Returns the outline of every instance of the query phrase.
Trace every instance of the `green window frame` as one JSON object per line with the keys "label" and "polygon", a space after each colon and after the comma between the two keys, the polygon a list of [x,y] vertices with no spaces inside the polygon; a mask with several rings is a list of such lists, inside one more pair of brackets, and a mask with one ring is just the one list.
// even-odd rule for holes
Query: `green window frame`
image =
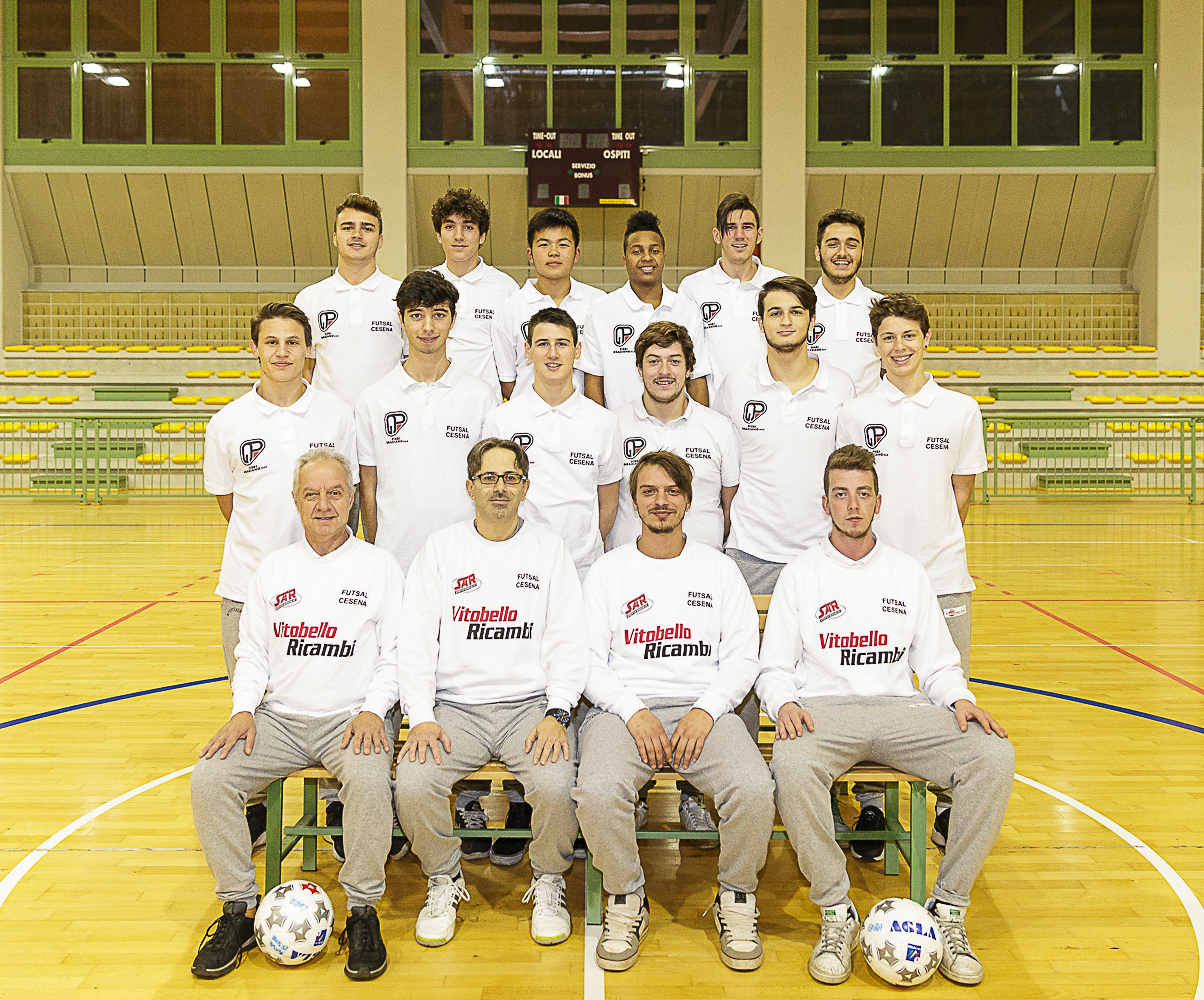
{"label": "green window frame", "polygon": [[[626,24],[627,0],[610,0],[610,52],[586,55],[557,53],[559,11],[557,0],[542,0],[540,53],[498,54],[489,52],[489,0],[473,0],[473,52],[461,54],[420,53],[421,3],[407,3],[407,31],[408,157],[410,167],[484,169],[523,167],[525,146],[488,146],[485,141],[484,103],[487,66],[546,67],[546,120],[532,123],[531,128],[557,128],[553,119],[552,68],[570,65],[613,70],[615,77],[615,128],[623,128],[622,70],[631,67],[662,67],[671,62],[683,63],[683,143],[679,146],[642,145],[644,166],[667,168],[743,169],[760,167],[760,0],[747,0],[748,54],[700,54],[695,51],[696,0],[679,0],[679,52],[672,54],[627,54]],[[743,141],[707,141],[696,138],[694,113],[698,73],[735,71],[747,73],[747,139]],[[421,139],[421,72],[433,70],[472,72],[472,138],[459,140]]]}
{"label": "green window frame", "polygon": [[[1152,166],[1155,161],[1156,113],[1156,0],[1142,0],[1142,53],[1092,53],[1092,0],[1075,0],[1074,52],[1029,54],[1023,51],[1023,0],[1007,0],[1007,51],[1001,54],[965,55],[955,53],[956,0],[938,0],[939,50],[936,54],[895,54],[887,52],[887,0],[870,0],[870,52],[866,54],[819,54],[819,2],[808,0],[807,145],[808,167],[913,167]],[[1019,140],[1019,82],[1025,68],[1053,64],[1075,64],[1080,72],[1077,145],[1020,145]],[[1011,92],[1010,143],[997,145],[950,145],[951,71],[961,67],[997,67],[1010,70]],[[941,71],[943,91],[941,143],[927,146],[885,145],[883,141],[883,79],[893,68],[933,66]],[[819,74],[846,70],[869,73],[869,137],[853,140],[819,141]],[[1142,78],[1140,140],[1096,140],[1092,138],[1091,89],[1095,74],[1117,70],[1138,71]]]}
{"label": "green window frame", "polygon": [[[87,48],[87,0],[71,0],[71,50],[33,54],[17,50],[17,0],[3,0],[5,46],[4,66],[5,159],[9,165],[82,166],[168,166],[357,167],[362,165],[362,121],[361,20],[360,0],[348,0],[348,53],[299,53],[296,49],[296,0],[280,0],[278,51],[252,54],[226,52],[226,0],[210,1],[210,51],[168,54],[157,50],[157,0],[140,0],[142,47],[135,51],[99,54]],[[289,65],[284,77],[306,71],[343,70],[348,74],[348,139],[297,139],[297,89],[284,86],[284,143],[268,145],[222,144],[222,67]],[[145,75],[145,143],[84,143],[84,65],[100,60],[138,66]],[[154,65],[210,65],[214,67],[215,125],[213,143],[199,144],[153,143]],[[71,138],[18,138],[19,72],[31,68],[67,68],[71,74]]]}

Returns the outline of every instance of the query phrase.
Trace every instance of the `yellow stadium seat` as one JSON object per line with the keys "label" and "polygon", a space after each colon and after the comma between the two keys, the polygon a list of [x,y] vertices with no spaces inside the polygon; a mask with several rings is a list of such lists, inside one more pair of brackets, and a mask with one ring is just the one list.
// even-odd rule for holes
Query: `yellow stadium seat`
{"label": "yellow stadium seat", "polygon": [[1146,452],[1126,452],[1125,458],[1136,463],[1143,464],[1154,464],[1161,460],[1160,455]]}
{"label": "yellow stadium seat", "polygon": [[162,433],[176,433],[184,430],[186,424],[182,423],[162,423],[154,425],[153,429],[157,432]]}
{"label": "yellow stadium seat", "polygon": [[[1176,453],[1161,453],[1159,458],[1177,465],[1186,464],[1192,464],[1192,457],[1191,453]],[[1195,461],[1204,462],[1204,452],[1195,452]]]}
{"label": "yellow stadium seat", "polygon": [[33,348],[36,353],[56,353],[62,349],[63,345],[55,344],[47,344],[45,345],[38,345]]}
{"label": "yellow stadium seat", "polygon": [[95,348],[96,353],[116,353],[122,351],[123,347],[119,345],[103,345]]}
{"label": "yellow stadium seat", "polygon": [[198,464],[203,461],[203,454],[195,453],[182,453],[171,456],[171,461],[173,464],[188,465],[193,465]]}
{"label": "yellow stadium seat", "polygon": [[149,353],[152,348],[148,345],[131,345],[124,348],[127,353],[135,353],[142,354]]}
{"label": "yellow stadium seat", "polygon": [[5,404],[13,401],[14,397],[10,395],[0,395],[0,404]]}
{"label": "yellow stadium seat", "polygon": [[1129,378],[1130,372],[1126,370],[1105,369],[1107,370],[1100,370],[1102,375],[1108,378]]}
{"label": "yellow stadium seat", "polygon": [[1109,422],[1105,424],[1107,429],[1117,433],[1135,433],[1138,429],[1138,425],[1134,423],[1122,422]]}
{"label": "yellow stadium seat", "polygon": [[1132,371],[1132,375],[1139,378],[1155,378],[1159,377],[1160,373],[1159,371],[1147,369],[1137,369]]}
{"label": "yellow stadium seat", "polygon": [[257,370],[247,372],[247,377],[256,380],[261,378],[261,371],[257,369]]}
{"label": "yellow stadium seat", "polygon": [[145,453],[136,457],[136,462],[143,465],[158,464],[168,460],[170,456],[165,453]]}
{"label": "yellow stadium seat", "polygon": [[952,350],[956,353],[979,353],[979,347],[975,345],[967,345],[963,344],[961,345],[954,345]]}
{"label": "yellow stadium seat", "polygon": [[217,378],[239,378],[243,377],[245,373],[240,370],[225,370],[217,372]]}
{"label": "yellow stadium seat", "polygon": [[1194,376],[1204,378],[1204,369],[1193,369],[1190,373]]}
{"label": "yellow stadium seat", "polygon": [[1116,402],[1116,398],[1109,395],[1094,394],[1085,396],[1086,401],[1093,404],[1112,404]]}
{"label": "yellow stadium seat", "polygon": [[6,464],[28,464],[37,458],[37,453],[14,453],[3,455],[3,462]]}
{"label": "yellow stadium seat", "polygon": [[1184,395],[1180,397],[1181,401],[1190,404],[1204,404],[1204,395],[1190,394],[1192,395]]}
{"label": "yellow stadium seat", "polygon": [[244,348],[239,345],[221,345],[216,348],[217,353],[241,353]]}
{"label": "yellow stadium seat", "polygon": [[23,405],[31,405],[40,403],[46,400],[46,396],[42,395],[24,395],[15,398],[15,403]]}
{"label": "yellow stadium seat", "polygon": [[178,405],[191,405],[201,402],[201,396],[187,395],[180,395],[175,397],[171,401],[172,403]]}
{"label": "yellow stadium seat", "polygon": [[186,349],[187,353],[201,354],[208,353],[213,349],[211,345],[189,345]]}
{"label": "yellow stadium seat", "polygon": [[1118,397],[1120,401],[1125,404],[1134,405],[1144,404],[1149,402],[1148,397],[1141,395],[1122,395]]}
{"label": "yellow stadium seat", "polygon": [[60,425],[56,422],[43,422],[41,423],[30,423],[25,425],[27,430],[33,433],[48,433],[57,429]]}
{"label": "yellow stadium seat", "polygon": [[929,369],[928,371],[933,377],[938,379],[951,377],[952,373],[950,371],[938,369]]}
{"label": "yellow stadium seat", "polygon": [[70,345],[65,348],[66,353],[87,353],[93,350],[93,345],[89,344],[83,345]]}
{"label": "yellow stadium seat", "polygon": [[88,378],[93,376],[96,374],[96,370],[88,369],[79,369],[75,370],[68,370],[66,373],[67,377],[72,378]]}
{"label": "yellow stadium seat", "polygon": [[187,378],[198,379],[203,379],[213,377],[214,373],[212,370],[193,370],[185,373]]}
{"label": "yellow stadium seat", "polygon": [[34,370],[28,369],[13,369],[5,371],[5,376],[9,378],[27,378],[34,375]]}
{"label": "yellow stadium seat", "polygon": [[1093,378],[1098,377],[1100,373],[1095,370],[1071,369],[1068,373],[1077,378]]}
{"label": "yellow stadium seat", "polygon": [[1098,349],[1093,345],[1075,345],[1071,347],[1071,351],[1075,353],[1096,353]]}
{"label": "yellow stadium seat", "polygon": [[1159,422],[1140,422],[1139,427],[1144,431],[1156,433],[1163,433],[1168,432],[1173,429],[1171,424]]}
{"label": "yellow stadium seat", "polygon": [[78,395],[56,395],[48,398],[47,403],[54,405],[69,405],[79,400]]}
{"label": "yellow stadium seat", "polygon": [[65,375],[65,370],[57,369],[48,369],[46,370],[39,370],[35,372],[35,376],[39,378],[56,378]]}
{"label": "yellow stadium seat", "polygon": [[1180,398],[1176,395],[1155,394],[1151,399],[1156,403],[1162,405],[1169,405],[1177,403]]}
{"label": "yellow stadium seat", "polygon": [[1009,347],[998,345],[986,345],[981,349],[986,353],[994,354],[1007,353]]}
{"label": "yellow stadium seat", "polygon": [[24,429],[24,423],[6,422],[4,423],[0,423],[0,433],[15,433]]}
{"label": "yellow stadium seat", "polygon": [[993,405],[996,401],[994,397],[989,395],[975,395],[971,397],[981,405]]}
{"label": "yellow stadium seat", "polygon": [[21,353],[33,350],[32,345],[23,345],[6,345],[4,348],[5,352],[16,353]]}
{"label": "yellow stadium seat", "polygon": [[1031,345],[1012,345],[1011,350],[1016,353],[1029,354],[1038,352],[1038,347]]}
{"label": "yellow stadium seat", "polygon": [[1156,353],[1156,347],[1147,345],[1128,345],[1127,350],[1134,353]]}
{"label": "yellow stadium seat", "polygon": [[232,401],[234,397],[226,395],[215,395],[204,398],[204,403],[207,405],[224,405]]}
{"label": "yellow stadium seat", "polygon": [[154,348],[157,353],[178,353],[182,351],[182,347],[179,345],[159,345]]}
{"label": "yellow stadium seat", "polygon": [[1204,434],[1204,424],[1195,422],[1194,426],[1191,422],[1175,421],[1170,423],[1170,427],[1175,430],[1185,430],[1189,432],[1194,430],[1197,435]]}
{"label": "yellow stadium seat", "polygon": [[1126,347],[1115,345],[1102,345],[1099,350],[1105,353],[1125,353]]}
{"label": "yellow stadium seat", "polygon": [[193,433],[204,433],[207,427],[207,423],[195,422],[187,425],[188,432]]}
{"label": "yellow stadium seat", "polygon": [[1012,431],[1012,425],[1000,422],[999,423],[990,423],[985,426],[984,430],[988,433],[994,432],[1005,433]]}
{"label": "yellow stadium seat", "polygon": [[1022,464],[1028,462],[1028,456],[1022,453],[1000,452],[995,457],[995,461],[1008,464]]}
{"label": "yellow stadium seat", "polygon": [[1161,374],[1170,378],[1189,378],[1191,374],[1188,370],[1170,369],[1168,370],[1161,370]]}
{"label": "yellow stadium seat", "polygon": [[975,370],[961,369],[953,371],[954,376],[960,378],[967,378],[971,379],[976,378],[980,378],[982,373]]}
{"label": "yellow stadium seat", "polygon": [[1055,353],[1053,354],[1067,353],[1069,349],[1064,346],[1058,345],[1040,345],[1040,350],[1046,353]]}

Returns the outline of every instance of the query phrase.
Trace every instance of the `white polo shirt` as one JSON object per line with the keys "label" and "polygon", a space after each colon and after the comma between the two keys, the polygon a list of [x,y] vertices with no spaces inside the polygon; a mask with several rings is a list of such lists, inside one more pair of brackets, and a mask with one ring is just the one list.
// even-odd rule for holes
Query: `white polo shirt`
{"label": "white polo shirt", "polygon": [[722,267],[722,258],[712,267],[688,275],[679,283],[678,292],[698,309],[702,332],[711,369],[709,381],[710,391],[714,393],[728,374],[736,369],[755,362],[766,350],[765,338],[758,325],[757,299],[764,284],[773,278],[785,276],[786,272],[767,267],[755,255],[756,270],[749,282],[729,277]]}
{"label": "white polo shirt", "polygon": [[313,383],[315,388],[335,395],[352,407],[362,391],[384,375],[408,353],[408,347],[395,299],[401,283],[378,270],[358,285],[349,284],[337,270],[327,279],[302,289],[295,298],[295,304],[309,317],[315,360]]}
{"label": "white polo shirt", "polygon": [[498,380],[491,329],[495,315],[503,303],[518,290],[518,283],[507,274],[487,264],[479,256],[477,265],[463,277],[456,276],[445,262],[433,269],[455,285],[459,293],[455,323],[447,343],[447,355],[451,360],[459,362],[465,370],[489,384],[496,384]]}
{"label": "white polo shirt", "polygon": [[721,387],[713,408],[729,416],[739,433],[741,449],[741,483],[731,507],[731,530],[726,545],[769,562],[785,563],[824,537],[830,528],[822,509],[823,472],[829,453],[834,449],[837,421],[842,405],[855,395],[850,377],[822,361],[812,383],[794,394],[771,374],[766,357],[756,364],[731,373]]}
{"label": "white polo shirt", "polygon": [[731,420],[722,413],[697,403],[687,395],[686,411],[682,416],[666,423],[648,415],[642,396],[616,410],[623,442],[623,462],[617,518],[605,546],[610,550],[638,539],[643,525],[634,511],[630,491],[630,476],[641,456],[659,450],[670,451],[686,459],[694,471],[692,486],[693,498],[682,528],[689,539],[717,549],[722,547],[724,526],[720,487],[738,486],[740,481],[739,438]]}
{"label": "white polo shirt", "polygon": [[881,360],[874,343],[869,318],[869,307],[882,295],[866,287],[859,278],[854,278],[854,290],[843,300],[833,297],[820,280],[814,286],[817,298],[816,323],[808,339],[809,352],[850,376],[858,394],[867,391],[877,384],[881,367]]}
{"label": "white polo shirt", "polygon": [[530,487],[519,513],[563,538],[581,578],[604,550],[599,528],[598,487],[621,480],[622,449],[617,417],[576,391],[559,407],[551,407],[536,391],[529,391],[496,408],[485,419],[481,436],[511,439],[523,446],[530,463]]}
{"label": "white polo shirt", "polygon": [[885,377],[877,388],[846,403],[838,419],[837,446],[853,443],[875,452],[883,510],[874,518],[874,531],[882,540],[921,561],[938,594],[962,593],[976,589],[968,570],[965,536],[951,482],[952,475],[975,475],[988,469],[979,408],[971,397],[939,386],[929,373],[925,387],[909,398]]}
{"label": "white polo shirt", "polygon": [[299,400],[287,407],[276,406],[259,395],[258,385],[219,410],[205,428],[204,489],[215,496],[233,495],[233,511],[227,528],[217,595],[245,603],[250,578],[267,554],[302,539],[304,532],[291,494],[295,461],[309,449],[327,445],[347,457],[352,466],[354,483],[359,481],[354,417],[350,407],[337,397],[308,386]]}
{"label": "white polo shirt", "polygon": [[[533,385],[533,365],[525,355],[526,333],[529,319],[539,310],[547,308],[560,308],[567,312],[577,324],[579,341],[582,335],[585,319],[590,306],[607,294],[603,291],[570,278],[570,290],[558,307],[551,297],[537,291],[533,277],[504,302],[495,314],[492,327],[494,353],[499,382],[515,382],[512,396],[528,390]],[[580,369],[575,369],[573,375],[575,388],[584,389],[584,377]]]}
{"label": "white polo shirt", "polygon": [[628,282],[618,289],[607,294],[592,305],[586,317],[581,358],[576,366],[586,373],[604,377],[604,396],[606,407],[612,411],[642,395],[643,384],[636,367],[634,349],[640,335],[653,321],[671,321],[686,328],[695,347],[696,362],[690,378],[708,376],[711,371],[701,333],[701,316],[689,301],[667,287],[662,287],[662,302],[656,308],[638,298]]}
{"label": "white polo shirt", "polygon": [[474,507],[465,490],[468,452],[480,440],[483,418],[501,402],[497,390],[462,369],[455,361],[435,383],[416,382],[401,364],[362,393],[355,410],[359,463],[377,468],[377,530],[375,544],[391,551],[406,572],[432,531],[473,516]]}

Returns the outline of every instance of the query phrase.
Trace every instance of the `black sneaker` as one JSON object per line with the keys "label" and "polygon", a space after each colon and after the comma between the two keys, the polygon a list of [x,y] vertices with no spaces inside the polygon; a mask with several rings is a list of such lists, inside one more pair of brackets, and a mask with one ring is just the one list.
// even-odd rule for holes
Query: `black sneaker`
{"label": "black sneaker", "polygon": [[352,908],[345,927],[339,939],[340,950],[347,947],[348,955],[344,970],[346,976],[352,980],[361,981],[373,980],[383,974],[388,964],[386,948],[382,938],[379,922],[375,908],[371,906],[357,906]]}
{"label": "black sneaker", "polygon": [[[487,817],[479,801],[475,800],[469,802],[463,811],[456,810],[456,827],[474,830],[485,830],[487,826]],[[489,857],[491,852],[491,840],[487,838],[477,838],[460,838],[461,858],[469,860],[481,860]]]}
{"label": "black sneaker", "polygon": [[574,843],[574,850],[573,855],[576,860],[586,860],[588,850],[586,842],[583,836],[579,833]]}
{"label": "black sneaker", "polygon": [[[520,863],[530,843],[529,839],[516,837],[494,838],[489,856],[492,863],[501,866],[512,866]],[[510,803],[505,824],[506,829],[529,829],[531,825],[532,809],[527,803]]]}
{"label": "black sneaker", "polygon": [[411,849],[411,845],[407,837],[402,834],[394,834],[392,838],[388,856],[390,860],[399,861],[409,854]]}
{"label": "black sneaker", "polygon": [[[854,826],[854,831],[882,831],[886,829],[886,821],[883,811],[875,806],[868,805],[862,807],[859,817]],[[882,860],[884,853],[884,841],[870,840],[854,840],[850,842],[852,854],[860,861],[871,862]]]}
{"label": "black sneaker", "polygon": [[223,914],[209,926],[191,968],[192,975],[206,979],[217,979],[234,970],[241,962],[243,954],[256,947],[253,919],[246,916],[247,904],[243,902],[228,902],[223,905]]}
{"label": "black sneaker", "polygon": [[[342,827],[343,821],[343,804],[338,800],[328,800],[326,804],[325,825],[329,827]],[[332,844],[332,852],[335,859],[341,862],[345,861],[343,838],[341,835],[326,835],[326,839]]]}
{"label": "black sneaker", "polygon": [[245,809],[245,815],[253,851],[262,847],[266,844],[266,827],[267,813],[265,804],[261,803],[249,806]]}
{"label": "black sneaker", "polygon": [[943,853],[946,851],[948,836],[949,817],[951,809],[939,810],[938,808],[931,833],[931,839],[934,846]]}

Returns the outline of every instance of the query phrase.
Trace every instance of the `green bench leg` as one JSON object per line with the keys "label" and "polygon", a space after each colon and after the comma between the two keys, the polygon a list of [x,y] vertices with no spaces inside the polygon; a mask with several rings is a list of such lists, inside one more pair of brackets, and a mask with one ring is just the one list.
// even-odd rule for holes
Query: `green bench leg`
{"label": "green bench leg", "polygon": [[268,785],[266,803],[267,815],[265,873],[264,895],[281,883],[282,843],[282,821],[283,779],[279,779]]}
{"label": "green bench leg", "polygon": [[908,860],[911,874],[911,898],[922,906],[925,902],[927,894],[926,881],[926,842],[927,838],[926,807],[927,785],[925,781],[911,781],[910,802],[911,808],[909,856]]}
{"label": "green bench leg", "polygon": [[586,920],[588,925],[597,925],[602,923],[602,873],[594,866],[592,852],[587,850],[586,865]]}
{"label": "green bench leg", "polygon": [[[318,797],[318,780],[314,778],[304,778],[303,809],[306,816],[312,815],[314,819],[314,825],[317,826]],[[302,834],[302,869],[307,872],[313,872],[317,870],[317,834]]]}
{"label": "green bench leg", "polygon": [[[896,829],[898,825],[899,790],[897,782],[886,782],[884,786],[884,810],[888,829]],[[887,876],[897,876],[899,872],[899,856],[898,841],[892,839],[885,842],[884,857],[884,871]]]}

